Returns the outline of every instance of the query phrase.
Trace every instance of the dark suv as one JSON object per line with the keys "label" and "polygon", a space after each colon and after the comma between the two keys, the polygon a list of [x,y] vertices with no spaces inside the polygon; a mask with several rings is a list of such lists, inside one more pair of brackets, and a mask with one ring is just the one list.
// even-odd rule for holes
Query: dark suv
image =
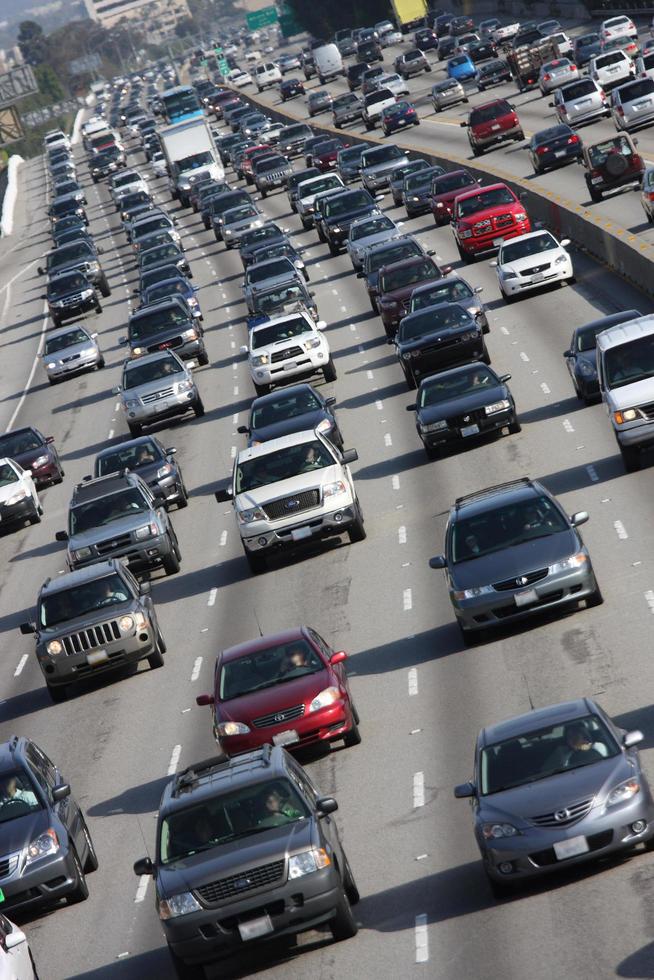
{"label": "dark suv", "polygon": [[358,928],[351,907],[360,897],[332,815],[337,808],[336,800],[321,795],[303,768],[280,746],[267,745],[227,760],[209,759],[183,770],[165,787],[159,808],[154,862],[146,857],[133,864],[136,875],[154,875],[156,905],[177,977],[204,977],[203,965],[255,942],[300,933],[327,922],[336,941],[354,937]]}
{"label": "dark suv", "polygon": [[98,860],[82,811],[57,767],[35,743],[24,737],[14,736],[0,746],[0,869],[4,911],[15,909],[31,910],[54,903],[63,898],[70,906],[83,901],[89,896],[85,875],[97,869]]}
{"label": "dark suv", "polygon": [[203,328],[197,321],[192,310],[182,296],[175,295],[138,310],[128,318],[128,336],[120,338],[120,344],[129,346],[130,354],[136,356],[173,348],[182,360],[197,359],[198,364],[202,366],[207,365],[209,360],[203,337]]}
{"label": "dark suv", "polygon": [[67,560],[70,570],[112,558],[126,558],[133,571],[142,571],[162,567],[168,575],[179,571],[181,556],[176,535],[164,506],[164,497],[154,495],[139,475],[127,472],[86,481],[79,484],[73,489],[68,518],[69,530],[56,532],[56,540],[68,542]]}
{"label": "dark suv", "polygon": [[66,271],[49,279],[46,293],[43,297],[47,302],[50,316],[55,327],[59,327],[64,321],[78,316],[93,310],[98,313],[102,312],[102,307],[99,292],[95,285],[80,271]]}
{"label": "dark suv", "polygon": [[20,630],[24,635],[35,634],[37,658],[51,698],[55,703],[67,699],[68,685],[146,660],[152,669],[163,666],[166,647],[159,628],[148,582],[138,583],[123,561],[113,559],[46,580],[38,596],[35,622],[22,623]]}
{"label": "dark suv", "polygon": [[47,273],[50,277],[66,272],[80,271],[92,284],[98,288],[103,297],[107,297],[111,294],[111,290],[106,275],[101,266],[98,253],[95,248],[88,240],[81,239],[78,241],[56,248],[47,255],[46,268],[39,267],[37,271],[41,274]]}
{"label": "dark suv", "polygon": [[585,178],[589,194],[593,202],[601,202],[604,192],[628,185],[640,184],[645,168],[645,162],[636,149],[637,141],[625,132],[595,144],[583,147],[583,157],[577,161],[585,167]]}
{"label": "dark suv", "polygon": [[24,469],[31,469],[32,477],[37,489],[48,485],[62,482],[64,475],[64,471],[57,451],[54,444],[54,436],[44,437],[41,432],[33,427],[25,427],[0,435],[0,458],[10,458]]}

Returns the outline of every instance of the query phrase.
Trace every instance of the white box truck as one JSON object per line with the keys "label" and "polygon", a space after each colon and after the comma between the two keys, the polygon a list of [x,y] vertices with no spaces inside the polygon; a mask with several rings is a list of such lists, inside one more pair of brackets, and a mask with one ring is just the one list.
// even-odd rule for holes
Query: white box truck
{"label": "white box truck", "polygon": [[179,199],[183,207],[189,206],[189,194],[192,185],[197,179],[209,176],[218,181],[224,180],[224,170],[217,150],[205,118],[201,117],[174,124],[159,131],[163,153],[166,159],[169,173],[169,185],[173,198]]}
{"label": "white box truck", "polygon": [[329,43],[313,48],[312,52],[320,85],[324,85],[327,81],[345,73],[343,67],[343,61],[340,51],[335,43]]}

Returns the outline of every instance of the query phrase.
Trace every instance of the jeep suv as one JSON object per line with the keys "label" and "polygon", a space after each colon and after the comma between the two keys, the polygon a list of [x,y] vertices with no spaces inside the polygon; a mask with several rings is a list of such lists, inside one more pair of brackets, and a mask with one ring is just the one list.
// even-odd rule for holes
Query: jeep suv
{"label": "jeep suv", "polygon": [[202,417],[205,411],[203,403],[192,373],[193,361],[183,362],[173,350],[165,350],[124,362],[121,384],[113,388],[112,393],[120,396],[130,434],[135,437],[140,435],[143,427],[165,419],[185,414],[192,410],[196,417]]}
{"label": "jeep suv", "polygon": [[354,937],[358,927],[351,908],[360,896],[332,815],[339,808],[334,798],[322,796],[307,772],[280,746],[268,746],[225,760],[209,759],[183,770],[168,783],[159,804],[154,861],[146,857],[134,863],[135,874],[154,876],[155,900],[176,977],[204,977],[203,965],[257,942],[291,936],[327,923],[335,941]]}
{"label": "jeep suv", "polygon": [[359,457],[355,450],[340,451],[318,431],[304,430],[241,451],[236,459],[230,486],[216,492],[218,502],[233,502],[239,531],[250,570],[256,574],[267,570],[267,556],[277,551],[286,550],[326,537],[348,534],[351,543],[363,540],[366,536],[361,508],[348,465]]}
{"label": "jeep suv", "polygon": [[624,133],[591,145],[584,145],[582,158],[577,161],[585,167],[585,178],[589,194],[593,202],[600,202],[605,192],[621,187],[640,184],[645,168],[645,162],[636,149],[637,141],[628,134]]}
{"label": "jeep suv", "polygon": [[71,570],[113,558],[125,557],[133,571],[145,571],[163,566],[166,574],[173,574],[179,571],[181,556],[176,535],[164,506],[163,498],[154,495],[141,477],[128,471],[123,473],[85,481],[75,486],[71,500],[68,519],[69,530],[56,532],[56,540],[67,542],[67,563]]}
{"label": "jeep suv", "polygon": [[[58,768],[34,742],[24,737],[14,736],[0,746],[0,781],[3,786],[15,786],[14,792],[6,797],[1,806],[0,835],[0,866],[2,870],[3,911],[18,909],[30,912],[64,898],[69,906],[83,901],[89,896],[85,875],[98,869],[98,859],[83,813]],[[8,977],[28,976],[6,965]]]}
{"label": "jeep suv", "polygon": [[147,659],[151,669],[162,666],[166,647],[160,631],[148,582],[138,583],[122,560],[111,559],[47,580],[39,591],[35,621],[21,624],[20,633],[36,635],[36,654],[51,700],[60,702],[66,699],[69,685]]}

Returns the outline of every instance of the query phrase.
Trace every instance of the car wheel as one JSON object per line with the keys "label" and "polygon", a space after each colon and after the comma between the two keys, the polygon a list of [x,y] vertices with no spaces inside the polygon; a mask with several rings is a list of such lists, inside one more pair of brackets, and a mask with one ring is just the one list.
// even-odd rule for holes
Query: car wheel
{"label": "car wheel", "polygon": [[54,685],[46,684],[48,693],[53,703],[57,704],[66,701],[68,697],[67,685]]}
{"label": "car wheel", "polygon": [[335,913],[332,919],[329,920],[329,925],[332,936],[335,941],[342,941],[354,937],[358,931],[358,926],[351,909],[351,904],[345,891],[342,891],[335,909]]}
{"label": "car wheel", "polygon": [[191,964],[186,962],[176,955],[169,944],[168,949],[175,977],[179,980],[203,980],[206,976],[204,968],[201,964]]}
{"label": "car wheel", "polygon": [[516,415],[513,420],[508,426],[508,430],[509,434],[516,434],[521,432],[522,430],[521,424],[518,417]]}
{"label": "car wheel", "polygon": [[589,596],[585,599],[586,608],[593,608],[603,604],[604,601],[602,593],[599,586],[597,584],[595,591]]}
{"label": "car wheel", "polygon": [[91,873],[97,870],[99,866],[99,863],[96,851],[89,831],[85,820],[82,829],[86,841],[88,852],[84,867],[84,873],[87,874]]}
{"label": "car wheel", "polygon": [[358,543],[366,539],[367,535],[364,525],[364,517],[357,501],[356,508],[356,515],[355,519],[348,529],[348,535],[350,543]]}
{"label": "car wheel", "polygon": [[72,848],[72,855],[74,868],[76,877],[75,886],[66,897],[66,901],[68,905],[74,905],[86,900],[88,897],[89,893],[83,869],[82,868],[76,851]]}
{"label": "car wheel", "polygon": [[164,666],[164,651],[162,650],[158,640],[155,650],[147,658],[149,668],[153,670]]}
{"label": "car wheel", "polygon": [[29,518],[29,523],[33,525],[41,523],[41,514],[43,513],[42,509],[39,505],[35,505],[34,510],[32,514]]}
{"label": "car wheel", "polygon": [[405,378],[408,390],[415,390],[417,387],[417,383],[415,377],[409,368],[405,373]]}
{"label": "car wheel", "polygon": [[490,365],[491,361],[490,355],[487,349],[484,344],[482,360],[484,364]]}
{"label": "car wheel", "polygon": [[207,351],[204,348],[198,355],[198,362],[199,366],[207,366],[209,363],[209,356]]}
{"label": "car wheel", "polygon": [[100,289],[101,295],[105,298],[111,295],[111,290],[106,276],[103,276],[100,282]]}
{"label": "car wheel", "polygon": [[172,540],[170,542],[170,553],[163,558],[163,567],[167,576],[178,573],[180,569],[180,560],[174,548]]}
{"label": "car wheel", "polygon": [[360,894],[346,856],[343,854],[345,864],[343,878],[343,884],[345,892],[351,905],[354,905],[358,903],[360,899]]}
{"label": "car wheel", "polygon": [[52,323],[54,328],[58,328],[60,327],[62,322],[60,318],[54,314],[51,314]]}
{"label": "car wheel", "polygon": [[458,252],[461,259],[465,264],[470,264],[474,261],[474,257],[468,253],[457,243]]}
{"label": "car wheel", "polygon": [[592,203],[598,203],[602,201],[602,192],[601,192],[590,186],[588,187]]}
{"label": "car wheel", "polygon": [[245,556],[251,573],[256,574],[261,574],[267,571],[267,560],[265,555],[248,553],[250,552],[245,552]]}
{"label": "car wheel", "polygon": [[186,508],[188,505],[188,493],[187,489],[183,483],[180,483],[179,496],[177,502],[177,508],[180,509]]}
{"label": "car wheel", "polygon": [[133,438],[140,436],[142,429],[141,425],[137,423],[132,423],[128,423],[128,427],[130,434]]}
{"label": "car wheel", "polygon": [[309,222],[303,217],[301,217],[301,220],[302,226],[304,230],[308,230],[310,226]]}
{"label": "car wheel", "polygon": [[352,727],[345,735],[343,739],[345,747],[349,748],[361,743],[361,735],[357,724],[353,718]]}
{"label": "car wheel", "polygon": [[64,474],[65,476],[64,470],[60,467],[56,476],[53,481],[54,484],[60,484],[63,482]]}
{"label": "car wheel", "polygon": [[641,463],[640,452],[637,448],[620,446],[620,450],[623,462],[626,472],[634,472],[640,470]]}
{"label": "car wheel", "polygon": [[264,395],[269,393],[270,389],[270,385],[264,384],[260,384],[254,383],[255,391],[258,396]]}
{"label": "car wheel", "polygon": [[96,369],[99,370],[103,369],[105,366],[105,361],[104,357],[101,357],[96,364]]}
{"label": "car wheel", "polygon": [[193,410],[196,417],[203,417],[205,413],[205,409],[201,398],[199,396],[193,406]]}
{"label": "car wheel", "polygon": [[95,312],[99,314],[100,313],[102,312],[102,305],[99,303],[97,303],[95,307]]}
{"label": "car wheel", "polygon": [[329,242],[329,249],[331,256],[335,256],[339,254],[340,250],[339,246],[334,244],[331,242]]}
{"label": "car wheel", "polygon": [[332,357],[330,357],[328,362],[323,369],[323,374],[325,382],[332,382],[336,381],[337,377],[337,372]]}

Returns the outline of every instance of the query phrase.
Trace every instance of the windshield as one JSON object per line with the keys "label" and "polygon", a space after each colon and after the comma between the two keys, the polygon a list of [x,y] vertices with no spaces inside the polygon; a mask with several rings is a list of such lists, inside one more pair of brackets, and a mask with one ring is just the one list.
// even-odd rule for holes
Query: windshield
{"label": "windshield", "polygon": [[55,268],[77,259],[88,261],[92,261],[95,257],[93,252],[89,245],[83,242],[79,242],[65,247],[51,254],[50,259],[50,268]]}
{"label": "windshield", "polygon": [[164,818],[161,823],[159,843],[160,864],[170,864],[201,852],[210,850],[242,838],[248,838],[272,828],[307,819],[311,814],[296,789],[287,778],[276,778],[251,784],[242,789],[212,797],[200,804],[176,810]]}
{"label": "windshield", "polygon": [[435,168],[430,167],[420,169],[406,176],[404,180],[404,189],[408,191],[414,190],[418,188],[430,185],[433,177],[441,172],[441,168]]}
{"label": "windshield", "polygon": [[124,195],[120,200],[120,207],[124,213],[141,205],[148,204],[152,202],[149,194],[141,189]]}
{"label": "windshield", "polygon": [[608,348],[603,354],[603,361],[607,387],[613,389],[638,382],[654,376],[654,334],[637,338],[627,343]]}
{"label": "windshield", "polygon": [[225,224],[227,225],[251,217],[260,216],[260,212],[252,205],[242,205],[235,208],[232,208],[225,212]]}
{"label": "windshield", "polygon": [[251,335],[251,349],[255,350],[277,342],[287,340],[307,332],[311,332],[312,328],[302,316],[276,323],[255,328]]}
{"label": "windshield", "polygon": [[425,160],[416,160],[399,167],[394,170],[391,177],[392,183],[400,185],[408,174],[411,174],[421,170],[429,169],[429,166]]}
{"label": "windshield", "polygon": [[192,112],[201,108],[197,94],[193,90],[188,90],[171,95],[167,95],[163,94],[161,100],[165,109],[168,119],[173,120],[180,116]]}
{"label": "windshield", "polygon": [[267,239],[274,239],[279,238],[282,234],[281,230],[276,225],[270,224],[269,225],[252,229],[246,233],[241,238],[241,254],[243,254],[243,249],[247,246],[260,242]]}
{"label": "windshield", "polygon": [[413,262],[407,265],[384,272],[380,278],[380,290],[384,293],[405,288],[410,285],[436,276],[436,271],[434,265],[429,258],[425,257],[422,261]]}
{"label": "windshield", "polygon": [[334,174],[320,179],[312,179],[305,184],[304,182],[300,183],[298,187],[298,194],[300,198],[315,195],[331,189],[343,187],[342,182],[338,176]]}
{"label": "windshield", "polygon": [[628,58],[621,49],[596,57],[595,62],[596,69],[620,63],[628,64]]}
{"label": "windshield", "polygon": [[123,376],[123,388],[127,390],[155,381],[163,379],[169,379],[171,375],[179,374],[183,369],[173,356],[169,356],[142,363],[138,361],[126,367]]}
{"label": "windshield", "polygon": [[307,137],[308,138],[314,135],[309,127],[304,124],[298,124],[283,129],[280,134],[280,141],[282,143],[303,137]]}
{"label": "windshield", "polygon": [[159,301],[164,300],[175,294],[185,297],[192,295],[193,291],[188,283],[181,279],[176,279],[165,281],[159,285],[149,288],[145,293],[143,297],[144,305],[149,305]]}
{"label": "windshield", "polygon": [[178,173],[186,172],[187,171],[197,169],[205,165],[209,165],[214,163],[214,159],[211,151],[207,150],[199,153],[193,154],[179,160],[175,161],[175,167]]}
{"label": "windshield", "polygon": [[466,65],[469,63],[469,59],[467,55],[460,55],[450,59],[449,64],[454,67],[462,65]]}
{"label": "windshield", "polygon": [[12,466],[8,463],[0,464],[0,487],[6,487],[18,481],[18,477]]}
{"label": "windshield", "polygon": [[134,172],[126,172],[128,173],[123,173],[115,177],[112,181],[112,185],[114,189],[127,185],[141,181],[141,178],[139,174]]}
{"label": "windshield", "polygon": [[317,168],[307,168],[301,171],[291,174],[288,179],[287,186],[289,190],[293,190],[299,187],[301,183],[306,181],[313,177],[318,177],[320,173]]}
{"label": "windshield", "polygon": [[276,260],[265,261],[259,264],[249,266],[247,273],[247,280],[249,284],[254,284],[281,276],[296,276],[295,268],[290,260],[284,256]]}
{"label": "windshield", "polygon": [[421,313],[414,314],[402,320],[398,332],[398,339],[400,343],[416,339],[435,332],[472,326],[470,314],[461,306],[454,304],[450,304],[437,308],[430,308]]}
{"label": "windshield", "polygon": [[544,779],[556,774],[577,769],[618,755],[620,750],[614,738],[603,721],[596,715],[589,715],[564,724],[557,724],[526,733],[482,749],[480,760],[481,795],[487,795]]}
{"label": "windshield", "polygon": [[550,233],[545,232],[539,235],[517,240],[501,247],[499,258],[499,264],[508,263],[520,259],[536,255],[559,247],[557,242]]}
{"label": "windshield", "polygon": [[147,513],[150,509],[150,504],[138,488],[132,487],[116,493],[72,506],[69,515],[71,536],[106,525],[126,517],[132,516],[136,513]]}
{"label": "windshield", "polygon": [[79,190],[79,186],[76,181],[71,180],[67,181],[63,181],[57,184],[55,188],[55,192],[57,196],[72,193]]}
{"label": "windshield", "polygon": [[277,169],[286,165],[286,159],[280,155],[268,158],[256,163],[255,166],[256,173],[261,173]]}
{"label": "windshield", "polygon": [[325,670],[324,664],[306,640],[295,640],[289,643],[254,652],[249,655],[237,659],[224,661],[220,674],[219,687],[219,697],[221,701],[227,701],[257,691]]}
{"label": "windshield", "polygon": [[476,365],[468,370],[450,374],[437,375],[432,379],[424,383],[421,387],[418,404],[420,409],[438,404],[449,400],[481,392],[487,389],[495,388],[498,384],[498,380],[490,370],[482,365]]}
{"label": "windshield", "polygon": [[29,776],[25,770],[16,769],[12,771],[0,774],[0,823],[5,823],[20,818],[43,808],[39,801]]}
{"label": "windshield", "polygon": [[336,460],[319,439],[282,448],[251,459],[242,461],[236,469],[236,493],[240,494],[303,474],[334,465]]}
{"label": "windshield", "polygon": [[252,414],[250,424],[251,429],[257,429],[302,416],[308,413],[319,411],[322,407],[321,403],[309,387],[306,387],[288,394],[281,393],[273,399],[260,402],[256,402]]}
{"label": "windshield", "polygon": [[506,102],[499,102],[472,110],[470,114],[470,125],[473,126],[499,118],[512,112]]}
{"label": "windshield", "polygon": [[[44,595],[39,607],[39,622],[42,628],[51,628],[61,623],[66,622],[103,608],[108,608],[131,599],[130,592],[121,576],[116,573],[99,579],[90,581],[70,589]],[[108,611],[108,617],[113,614]]]}
{"label": "windshield", "polygon": [[378,271],[384,266],[393,264],[404,259],[423,254],[417,241],[403,241],[402,243],[389,248],[385,248],[378,251],[369,252],[366,261],[366,270],[373,273]]}
{"label": "windshield", "polygon": [[6,434],[0,437],[0,456],[13,458],[15,456],[33,450],[39,449],[43,444],[42,440],[30,429]]}
{"label": "windshield", "polygon": [[272,312],[290,304],[304,304],[310,302],[303,287],[298,283],[256,295],[255,303],[256,311],[262,314],[271,314]]}
{"label": "windshield", "polygon": [[136,241],[155,233],[160,230],[167,230],[172,231],[172,226],[170,220],[164,216],[160,216],[142,223],[135,227],[132,234],[132,240]]}
{"label": "windshield", "polygon": [[405,156],[404,152],[398,147],[393,144],[385,146],[377,147],[371,150],[365,150],[362,154],[361,160],[362,168],[366,168],[389,162]]}
{"label": "windshield", "polygon": [[80,274],[72,274],[74,275],[63,276],[49,283],[48,287],[48,291],[51,297],[55,297],[60,296],[77,289],[89,288],[89,284],[85,277]]}
{"label": "windshield", "polygon": [[98,458],[96,475],[101,476],[122,471],[126,469],[135,470],[141,467],[150,465],[164,459],[162,452],[153,440],[148,439],[140,442],[136,445],[126,445],[105,453]]}
{"label": "windshield", "polygon": [[147,338],[164,331],[188,324],[188,316],[185,311],[181,310],[176,306],[135,316],[129,321],[129,331],[130,339],[137,340]]}
{"label": "windshield", "polygon": [[85,343],[91,343],[90,337],[84,330],[77,328],[56,336],[46,339],[44,353],[47,356],[74,345]]}
{"label": "windshield", "polygon": [[580,328],[577,332],[576,337],[576,349],[580,352],[584,352],[596,349],[597,343],[597,334],[608,328],[603,323],[584,328]]}
{"label": "windshield", "polygon": [[410,313],[418,310],[441,303],[455,303],[462,300],[467,300],[474,297],[474,292],[468,284],[461,280],[454,280],[444,279],[443,281],[427,288],[415,291],[412,295]]}
{"label": "windshield", "polygon": [[597,93],[597,87],[592,79],[585,79],[570,85],[565,86],[562,90],[562,96],[564,101],[570,101],[587,95]]}
{"label": "windshield", "polygon": [[485,191],[468,198],[458,201],[457,208],[460,217],[466,217],[484,209],[502,205],[509,205],[514,204],[516,200],[511,191],[507,188],[498,188]]}
{"label": "windshield", "polygon": [[364,222],[351,228],[349,237],[350,241],[354,241],[372,236],[384,231],[393,229],[395,227],[393,221],[385,215],[371,217]]}
{"label": "windshield", "polygon": [[558,508],[547,496],[530,496],[512,503],[489,509],[469,517],[459,517],[452,526],[452,557],[454,564],[476,558],[507,549],[533,539],[549,536],[567,531],[569,526]]}
{"label": "windshield", "polygon": [[333,198],[329,198],[322,204],[322,208],[325,218],[334,218],[367,207],[371,207],[371,200],[369,194],[363,190],[361,191],[353,191]]}
{"label": "windshield", "polygon": [[217,197],[212,205],[212,210],[214,214],[222,214],[226,211],[241,203],[248,203],[249,199],[249,195],[244,191],[240,191]]}
{"label": "windshield", "polygon": [[176,258],[181,257],[181,252],[174,243],[170,243],[162,246],[158,246],[145,252],[141,260],[141,267],[146,268],[150,265],[158,263],[170,258]]}

